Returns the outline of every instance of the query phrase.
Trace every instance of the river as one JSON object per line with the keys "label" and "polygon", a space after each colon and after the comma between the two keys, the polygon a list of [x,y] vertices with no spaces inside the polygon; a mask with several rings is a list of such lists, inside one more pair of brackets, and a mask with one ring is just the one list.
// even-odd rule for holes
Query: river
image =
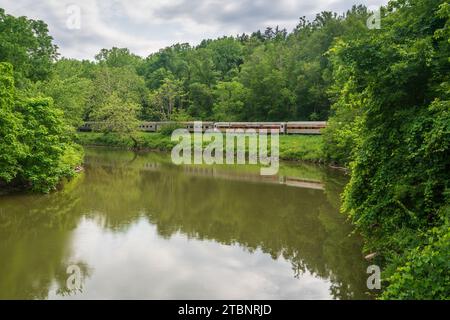
{"label": "river", "polygon": [[157,153],[137,153],[99,148],[87,148],[85,170],[60,190],[47,195],[19,194],[0,196],[0,298],[51,299],[359,299],[366,299],[366,264],[361,253],[361,238],[351,234],[353,228],[339,212],[340,194],[348,178],[340,172],[311,164],[281,163],[278,177],[261,177],[258,166],[174,166],[168,155]]}

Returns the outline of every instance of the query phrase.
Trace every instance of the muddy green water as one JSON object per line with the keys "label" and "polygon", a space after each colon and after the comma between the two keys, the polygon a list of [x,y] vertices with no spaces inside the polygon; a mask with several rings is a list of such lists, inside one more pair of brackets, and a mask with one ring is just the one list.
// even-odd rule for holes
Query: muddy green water
{"label": "muddy green water", "polygon": [[86,170],[61,190],[48,195],[17,195],[0,196],[0,298],[53,299],[96,299],[117,298],[132,299],[345,299],[366,298],[366,264],[361,255],[361,239],[350,235],[352,228],[338,211],[340,194],[347,178],[340,173],[319,166],[282,163],[278,177],[262,178],[256,166],[174,166],[167,155],[154,153],[136,154],[132,152],[102,149],[86,149]]}

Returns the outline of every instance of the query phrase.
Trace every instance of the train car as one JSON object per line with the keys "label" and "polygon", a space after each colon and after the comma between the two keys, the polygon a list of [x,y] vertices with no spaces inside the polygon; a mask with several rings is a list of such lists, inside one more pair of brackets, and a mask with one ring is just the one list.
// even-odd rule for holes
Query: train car
{"label": "train car", "polygon": [[254,129],[258,132],[262,129],[266,129],[269,133],[271,129],[279,130],[279,133],[284,134],[286,129],[286,123],[282,122],[216,122],[214,125],[214,129],[217,131],[224,132],[228,129],[244,129],[242,130],[250,129]]}
{"label": "train car", "polygon": [[151,125],[151,130],[146,130],[149,131],[154,132],[158,131],[163,127],[168,125],[172,125],[177,126],[181,128],[187,129],[189,132],[193,132],[197,129],[202,132],[204,132],[209,129],[213,129],[214,127],[214,123],[212,122],[201,122],[201,126],[199,126],[194,122],[184,121],[186,122],[161,121],[163,122],[154,122],[152,127]]}
{"label": "train car", "polygon": [[[142,122],[139,126],[139,130],[147,132],[157,132],[161,130],[164,126],[174,125],[178,123],[171,121],[148,121],[146,122]],[[188,128],[188,125],[184,123],[180,123],[180,127]]]}
{"label": "train car", "polygon": [[140,131],[151,132],[156,132],[157,128],[157,126],[158,122],[143,122],[139,125],[139,129]]}
{"label": "train car", "polygon": [[[182,124],[184,128],[188,129],[189,132],[193,132],[197,129],[198,131],[205,132],[205,131],[210,129],[214,129],[214,123],[212,122],[197,122],[199,123],[191,122],[183,122],[180,124]],[[201,126],[198,125],[201,123]]]}
{"label": "train car", "polygon": [[287,122],[286,127],[286,133],[289,134],[321,134],[321,130],[325,128],[327,124],[325,121],[305,121],[301,122]]}

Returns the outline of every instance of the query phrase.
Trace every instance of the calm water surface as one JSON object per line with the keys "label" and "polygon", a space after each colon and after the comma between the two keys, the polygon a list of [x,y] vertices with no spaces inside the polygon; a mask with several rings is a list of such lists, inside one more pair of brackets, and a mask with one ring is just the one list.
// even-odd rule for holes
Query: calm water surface
{"label": "calm water surface", "polygon": [[[356,236],[350,236],[352,228],[339,212],[339,195],[346,181],[341,173],[316,166],[301,164],[282,164],[278,177],[262,178],[256,166],[174,166],[167,155],[152,153],[141,154],[103,149],[86,149],[86,171],[59,191],[48,195],[18,195],[0,196],[0,298],[54,299],[103,298],[166,299],[344,299],[366,298],[366,265],[361,255],[361,240]],[[81,271],[78,290],[68,285],[68,267],[74,265]]]}

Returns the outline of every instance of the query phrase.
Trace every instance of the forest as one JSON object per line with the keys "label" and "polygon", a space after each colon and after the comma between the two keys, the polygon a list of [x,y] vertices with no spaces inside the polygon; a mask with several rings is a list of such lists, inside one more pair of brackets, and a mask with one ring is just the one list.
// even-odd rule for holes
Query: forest
{"label": "forest", "polygon": [[378,298],[391,299],[450,299],[450,56],[450,4],[443,0],[394,0],[381,9],[381,29],[368,29],[366,22],[371,13],[363,6],[354,6],[345,13],[320,12],[312,22],[303,17],[292,32],[275,26],[251,33],[204,40],[199,44],[178,43],[142,58],[125,48],[102,49],[92,60],[78,60],[61,57],[45,22],[11,15],[0,8],[0,189],[9,186],[43,192],[52,191],[62,179],[74,175],[74,169],[82,163],[83,149],[73,142],[76,128],[86,120],[126,124],[117,128],[109,126],[110,131],[129,132],[142,120],[280,121],[325,120],[329,123],[323,137],[322,151],[326,162],[348,167],[351,177],[342,197],[342,209],[365,240],[365,253],[375,253],[375,262],[383,267],[383,289]]}

